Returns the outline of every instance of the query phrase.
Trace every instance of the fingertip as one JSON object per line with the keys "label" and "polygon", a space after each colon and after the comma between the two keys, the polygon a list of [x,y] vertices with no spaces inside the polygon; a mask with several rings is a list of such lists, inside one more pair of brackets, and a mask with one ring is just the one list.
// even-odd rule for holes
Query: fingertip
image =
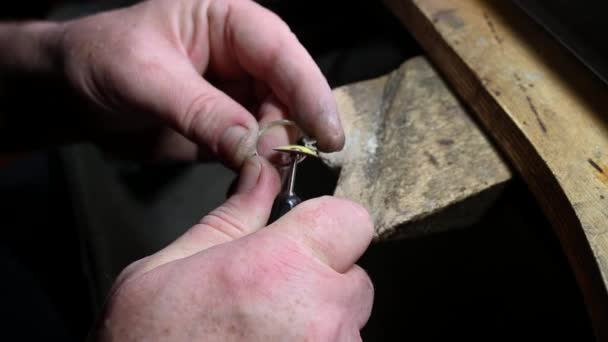
{"label": "fingertip", "polygon": [[262,172],[262,166],[259,159],[261,158],[253,157],[249,158],[244,162],[240,172],[238,184],[236,189],[236,193],[245,193],[253,190],[258,183]]}
{"label": "fingertip", "polygon": [[349,287],[348,296],[347,300],[350,305],[348,308],[349,313],[353,314],[354,318],[360,329],[364,327],[371,315],[373,306],[375,289],[372,281],[366,270],[356,264],[352,268],[343,274]]}
{"label": "fingertip", "polygon": [[341,150],[344,146],[345,142],[345,136],[341,121],[340,116],[337,109],[337,105],[333,96],[332,92],[330,96],[331,100],[329,105],[327,105],[328,109],[326,111],[328,114],[325,116],[326,120],[326,140],[322,146],[318,146],[327,152],[332,152]]}
{"label": "fingertip", "polygon": [[248,127],[244,125],[237,124],[226,129],[219,140],[218,149],[218,153],[221,159],[224,160],[228,167],[238,170],[242,168],[248,157],[254,154],[257,134],[257,127]]}
{"label": "fingertip", "polygon": [[274,196],[280,191],[281,184],[281,180],[280,176],[276,167],[269,162],[265,157],[256,156],[260,163],[262,172],[261,174],[261,178],[260,182],[268,188],[270,193]]}
{"label": "fingertip", "polygon": [[[289,28],[280,18],[253,2],[238,2],[239,6],[233,6],[228,26],[232,29],[231,41],[236,57],[243,69],[268,87],[281,103],[287,107],[289,115],[308,136],[317,140],[317,145],[322,151],[331,152],[342,149],[345,142],[344,134],[337,110],[337,105],[329,84],[316,63],[305,48]],[[260,20],[264,21],[267,25],[259,25]],[[254,13],[257,20],[252,20]]]}
{"label": "fingertip", "polygon": [[358,260],[368,247],[373,237],[373,224],[368,212],[365,208],[349,200],[328,196],[324,196],[303,202],[273,224],[273,230],[280,231],[299,241],[318,259],[336,271],[341,273],[351,268],[354,263]]}
{"label": "fingertip", "polygon": [[327,131],[329,131],[317,139],[317,146],[321,151],[329,153],[339,151],[343,149],[345,144],[345,136],[341,124],[329,124]]}
{"label": "fingertip", "polygon": [[[280,183],[280,178],[275,167],[268,162],[265,158],[255,155],[246,159],[240,171],[238,184],[235,192],[236,194],[255,193],[260,191],[267,192],[273,196],[279,191]],[[253,194],[257,196],[258,194]]]}
{"label": "fingertip", "polygon": [[361,225],[364,237],[364,240],[368,241],[368,245],[372,240],[375,232],[374,227],[374,222],[372,217],[368,209],[359,203],[348,200],[346,200],[347,204],[352,208],[350,211],[356,219]]}
{"label": "fingertip", "polygon": [[355,275],[353,276],[360,280],[357,282],[359,283],[370,292],[373,294],[374,292],[374,285],[369,274],[365,269],[360,266],[356,264],[354,264],[350,270],[345,273],[350,273]]}
{"label": "fingertip", "polygon": [[307,131],[317,142],[317,147],[324,152],[333,152],[341,150],[344,146],[345,142],[345,136],[340,117],[338,112],[336,103],[331,91],[328,86],[326,91],[312,106],[309,101],[299,105],[298,112],[302,114],[296,116],[299,122]]}

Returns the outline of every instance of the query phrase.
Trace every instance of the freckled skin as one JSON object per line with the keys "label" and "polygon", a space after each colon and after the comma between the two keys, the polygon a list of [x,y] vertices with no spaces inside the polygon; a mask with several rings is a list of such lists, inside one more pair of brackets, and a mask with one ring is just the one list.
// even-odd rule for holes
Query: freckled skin
{"label": "freckled skin", "polygon": [[287,118],[292,119],[327,152],[343,148],[344,137],[332,92],[317,66],[284,22],[274,14],[249,0],[149,0],[130,7],[62,23],[0,24],[0,57],[0,68],[39,74],[62,80],[88,103],[70,127],[79,127],[78,136],[95,141],[126,157],[193,159],[213,157],[241,173],[234,196],[167,247],[128,266],[116,280],[92,337],[105,341],[360,341],[359,331],[369,317],[373,300],[373,287],[366,272],[354,264],[369,245],[373,232],[372,222],[364,208],[345,200],[329,197],[306,201],[266,228],[272,204],[281,184],[276,171],[264,158],[251,157],[259,123]]}
{"label": "freckled skin", "polygon": [[[373,231],[370,217],[363,208],[348,201],[330,197],[324,197],[304,202],[271,225],[263,229],[280,184],[276,170],[261,157],[245,162],[236,192],[225,204],[232,210],[220,208],[216,210],[230,215],[226,216],[211,214],[220,219],[202,219],[195,233],[187,233],[166,248],[129,266],[119,277],[108,300],[96,334],[98,340],[109,341],[361,341],[359,331],[369,318],[373,300],[373,287],[365,271],[354,264],[370,243]],[[312,217],[317,228],[310,230]],[[344,227],[350,227],[345,234]]]}
{"label": "freckled skin", "polygon": [[[57,52],[63,72],[59,77],[67,79],[71,86],[99,110],[97,116],[83,118],[84,124],[93,129],[103,127],[105,131],[122,133],[127,141],[130,133],[152,131],[156,134],[134,136],[148,155],[176,159],[217,158],[236,170],[252,152],[260,122],[285,118],[294,119],[307,134],[317,139],[319,148],[328,152],[342,149],[344,142],[344,135],[331,89],[315,63],[283,21],[274,14],[251,1],[233,0],[150,0],[131,7],[68,22],[57,26]],[[244,129],[228,134],[228,129],[236,126]]]}

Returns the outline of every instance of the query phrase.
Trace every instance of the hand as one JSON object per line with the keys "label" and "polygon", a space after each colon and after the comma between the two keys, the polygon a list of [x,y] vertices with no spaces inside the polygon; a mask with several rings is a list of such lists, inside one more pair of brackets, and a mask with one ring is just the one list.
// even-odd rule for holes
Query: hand
{"label": "hand", "polygon": [[361,341],[359,331],[369,318],[373,300],[373,287],[364,270],[354,264],[370,243],[373,229],[370,218],[363,208],[349,201],[326,197],[304,202],[270,226],[260,230],[268,218],[271,205],[279,186],[277,172],[262,158],[256,157],[246,162],[235,194],[223,205],[204,218],[180,238],[160,252],[132,264],[119,277],[109,299],[99,331],[99,339],[109,341],[147,341],[154,340],[187,341]]}
{"label": "hand", "polygon": [[155,156],[183,159],[192,159],[210,155],[237,169],[253,151],[259,123],[288,118],[294,119],[305,132],[317,139],[320,150],[333,151],[343,147],[344,137],[331,90],[317,66],[283,21],[271,12],[251,1],[239,0],[150,0],[131,7],[72,21],[61,25],[59,59],[70,85],[104,113],[88,125],[114,134],[103,141],[125,152],[135,146],[151,149]]}

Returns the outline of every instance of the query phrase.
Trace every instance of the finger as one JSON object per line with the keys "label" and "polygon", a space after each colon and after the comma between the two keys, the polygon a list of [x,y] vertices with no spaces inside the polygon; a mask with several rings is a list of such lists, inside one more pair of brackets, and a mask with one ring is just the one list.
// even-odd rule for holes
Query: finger
{"label": "finger", "polygon": [[274,96],[271,94],[264,98],[260,106],[260,109],[258,115],[258,120],[261,126],[262,126],[271,122],[279,120],[288,119],[288,109]]}
{"label": "finger", "polygon": [[346,310],[345,314],[351,316],[359,329],[363,328],[369,319],[372,311],[374,296],[374,288],[370,278],[365,270],[359,266],[355,264],[352,268],[342,275],[343,283],[344,297],[348,302],[343,306]]}
{"label": "finger", "polygon": [[171,261],[187,257],[216,245],[232,241],[249,234],[265,226],[268,220],[273,200],[279,190],[280,182],[276,169],[261,157],[252,157],[246,161],[241,171],[240,179],[235,192],[225,203],[207,215],[196,225],[191,228],[183,235],[167,247],[150,257],[143,268],[150,269]]}
{"label": "finger", "polygon": [[178,128],[182,130],[186,136],[196,143],[200,144],[208,148],[211,153],[223,161],[231,168],[239,168],[247,157],[253,155],[258,126],[254,118],[246,109],[222,92],[212,86],[197,75],[192,74],[192,88],[186,89],[183,95],[184,101],[175,112]]}
{"label": "finger", "polygon": [[283,21],[276,15],[251,1],[214,1],[209,8],[209,30],[212,37],[222,36],[223,39],[211,38],[210,41],[215,43],[211,50],[210,62],[214,64],[217,59],[222,60],[227,55],[235,59],[242,68],[259,80],[264,80],[281,101],[288,106],[290,115],[306,133],[317,140],[319,148],[327,152],[341,149],[344,144],[344,136],[333,95],[326,80],[312,58]]}
{"label": "finger", "polygon": [[352,201],[326,196],[303,202],[267,228],[276,234],[294,240],[313,256],[332,268],[336,271],[341,273],[349,270],[360,257],[370,244],[373,234],[373,224],[367,210]]}
{"label": "finger", "polygon": [[193,227],[192,232],[199,234],[196,239],[188,238],[199,246],[199,240],[210,246],[232,241],[249,234],[265,226],[268,220],[273,201],[280,188],[280,180],[276,169],[261,157],[251,157],[245,164],[239,178],[235,193],[227,202],[204,217],[197,226]]}
{"label": "finger", "polygon": [[[125,77],[132,77],[130,91],[134,97],[143,107],[156,113],[177,131],[198,145],[203,146],[212,154],[234,169],[239,169],[245,159],[253,154],[258,127],[257,122],[251,113],[227,95],[214,87],[200,76],[188,60],[181,56],[165,51],[163,56],[149,56],[147,61],[138,64],[133,71],[127,71]],[[154,61],[162,59],[163,63]],[[152,63],[155,67],[149,70]]]}
{"label": "finger", "polygon": [[291,156],[273,150],[277,147],[295,143],[302,133],[295,127],[287,125],[280,125],[272,126],[272,123],[287,118],[286,109],[274,96],[270,95],[261,104],[258,116],[259,118],[260,132],[256,147],[257,152],[261,155],[265,157],[275,165],[285,165],[291,158]]}

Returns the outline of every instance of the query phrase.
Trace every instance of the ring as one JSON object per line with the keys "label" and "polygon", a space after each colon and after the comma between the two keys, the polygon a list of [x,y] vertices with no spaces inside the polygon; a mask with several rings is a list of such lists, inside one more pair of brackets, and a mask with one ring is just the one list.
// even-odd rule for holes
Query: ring
{"label": "ring", "polygon": [[[302,129],[294,122],[290,120],[286,119],[281,119],[270,122],[261,127],[258,133],[255,145],[254,155],[257,156],[259,155],[258,150],[258,143],[261,138],[265,133],[268,130],[274,127],[283,126],[290,126],[294,128],[298,131],[298,137],[301,137],[304,146],[312,149],[316,149],[315,145],[316,141],[305,135]],[[298,163],[305,159],[305,156],[299,155],[297,161]],[[276,165],[279,167],[283,167],[289,165],[289,163],[285,163],[284,165]]]}

